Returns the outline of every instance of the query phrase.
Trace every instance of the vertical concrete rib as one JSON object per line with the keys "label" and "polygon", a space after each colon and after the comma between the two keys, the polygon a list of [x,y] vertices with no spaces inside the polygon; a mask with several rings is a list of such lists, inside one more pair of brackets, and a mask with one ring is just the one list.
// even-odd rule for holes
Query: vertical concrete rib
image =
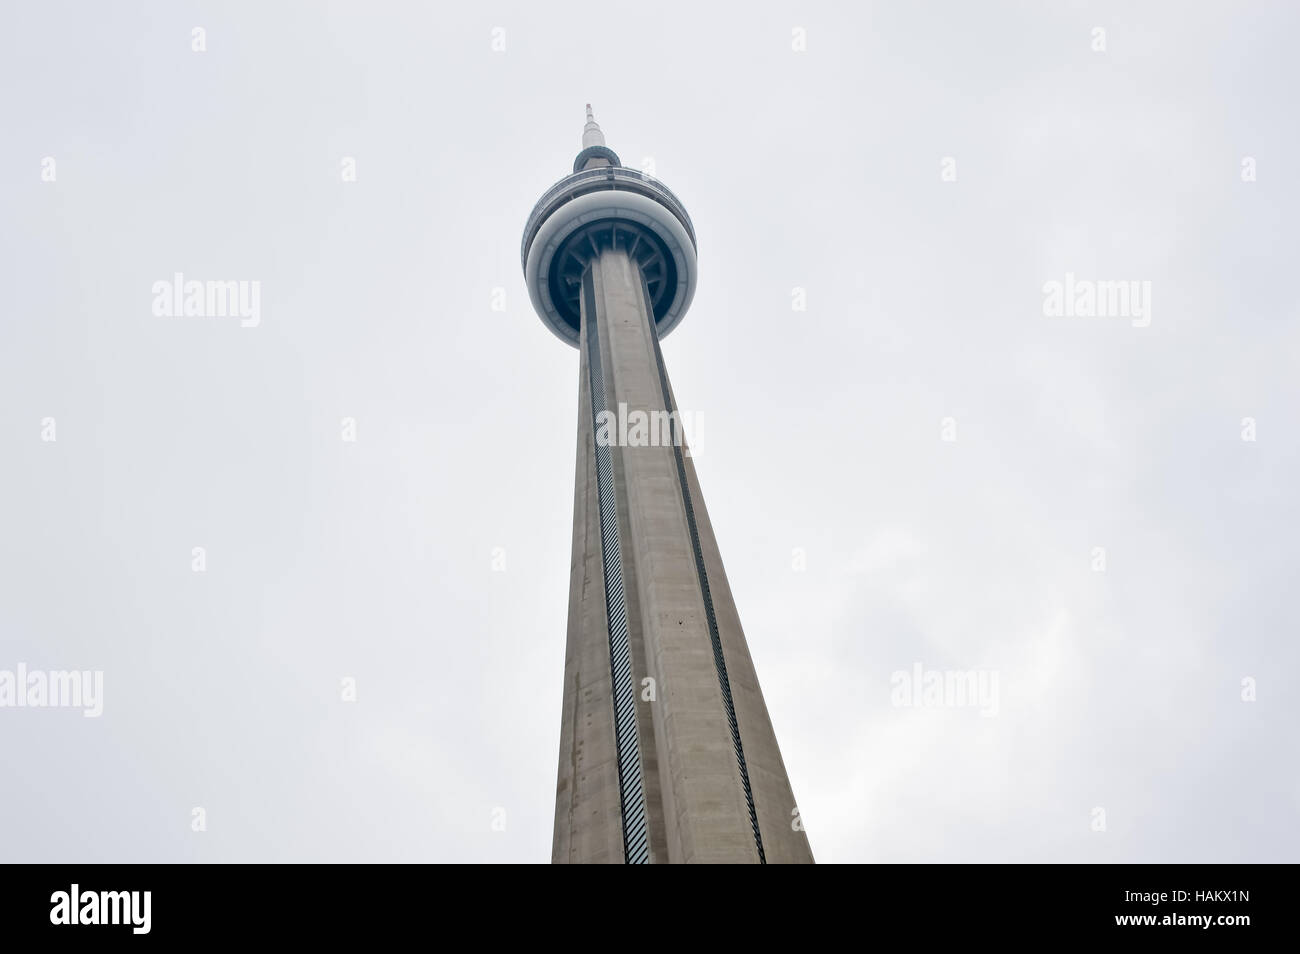
{"label": "vertical concrete rib", "polygon": [[[654,726],[668,860],[676,862],[760,862],[719,683],[673,448],[617,434],[617,470],[627,495],[632,538],[625,549],[638,585],[647,667],[658,678],[658,700],[650,707]],[[605,248],[592,262],[597,318],[608,359],[605,369],[611,404],[621,420],[665,409],[640,268],[623,249]]]}
{"label": "vertical concrete rib", "polygon": [[572,554],[560,746],[552,859],[554,863],[624,863],[625,849],[621,820],[621,795],[613,718],[611,670],[607,635],[608,627],[599,523],[599,511],[587,349],[581,346]]}
{"label": "vertical concrete rib", "polygon": [[[766,858],[732,693],[699,531],[692,492],[686,474],[683,453],[684,441],[676,414],[669,413],[669,435],[678,476],[678,484],[690,535],[696,573],[703,601],[718,681],[759,861],[765,865]],[[656,368],[665,411],[677,411],[670,390],[657,334],[653,327],[653,312],[643,276],[639,275],[646,316],[647,336],[652,343]]]}
{"label": "vertical concrete rib", "polygon": [[634,864],[648,863],[650,859],[649,838],[636,717],[636,686],[634,679],[619,527],[618,506],[611,449],[608,442],[600,439],[600,420],[607,410],[598,314],[595,302],[592,272],[588,270],[583,279],[583,312],[593,319],[584,321],[587,346],[602,558],[603,562],[616,748],[618,753],[621,811],[626,862]]}

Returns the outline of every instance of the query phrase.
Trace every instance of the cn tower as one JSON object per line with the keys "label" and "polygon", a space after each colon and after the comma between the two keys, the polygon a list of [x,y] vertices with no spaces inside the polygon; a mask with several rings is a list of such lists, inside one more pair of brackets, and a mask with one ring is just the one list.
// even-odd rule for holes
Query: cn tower
{"label": "cn tower", "polygon": [[[658,341],[683,319],[695,293],[698,273],[696,231],[681,201],[657,179],[621,165],[587,106],[587,121],[572,172],[545,192],[527,220],[522,242],[522,261],[532,305],[550,331],[580,351],[579,414],[566,658],[552,861],[558,863],[811,863],[813,858],[761,691],[688,448]],[[639,413],[662,427],[647,440],[635,440],[609,422]]]}

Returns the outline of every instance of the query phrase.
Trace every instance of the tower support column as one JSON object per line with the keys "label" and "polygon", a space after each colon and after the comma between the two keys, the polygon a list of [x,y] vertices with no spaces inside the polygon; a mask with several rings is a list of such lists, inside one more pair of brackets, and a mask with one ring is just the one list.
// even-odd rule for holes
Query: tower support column
{"label": "tower support column", "polygon": [[521,257],[532,303],[549,329],[580,351],[579,411],[569,612],[553,853],[554,862],[699,863],[809,862],[813,861],[733,600],[658,342],[680,321],[694,296],[697,268],[695,231],[681,201],[655,178],[622,166],[589,110],[575,171],[543,194],[525,226]]}

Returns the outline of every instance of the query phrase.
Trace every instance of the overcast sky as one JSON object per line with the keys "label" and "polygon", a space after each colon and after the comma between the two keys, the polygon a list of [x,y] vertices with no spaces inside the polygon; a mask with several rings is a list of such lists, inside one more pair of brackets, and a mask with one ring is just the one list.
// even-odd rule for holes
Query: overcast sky
{"label": "overcast sky", "polygon": [[[103,670],[103,716],[66,709],[0,708],[0,861],[550,860],[570,556],[579,360],[533,315],[520,272],[519,235],[536,198],[572,167],[588,101],[626,166],[650,167],[684,200],[699,233],[699,293],[663,349],[679,403],[704,422],[696,465],[796,797],[818,861],[1294,861],[1300,858],[1296,609],[1299,390],[1297,12],[1286,4],[656,3],[7,3],[0,32],[0,618],[0,669]],[[260,321],[155,315],[153,285],[180,272],[188,279],[260,282]],[[1044,286],[1075,278],[1151,282],[1149,321],[1044,315]],[[891,673],[923,669],[998,673],[998,710],[893,706]]]}

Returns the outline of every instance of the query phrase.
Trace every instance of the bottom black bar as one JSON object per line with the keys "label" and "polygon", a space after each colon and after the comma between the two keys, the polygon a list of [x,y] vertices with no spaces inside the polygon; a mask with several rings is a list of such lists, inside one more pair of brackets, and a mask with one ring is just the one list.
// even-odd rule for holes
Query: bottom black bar
{"label": "bottom black bar", "polygon": [[[461,871],[448,887],[448,872],[429,866],[266,865],[9,866],[10,886],[0,893],[0,927],[6,940],[90,942],[213,941],[275,938],[327,940],[403,938],[413,927],[475,923],[493,933],[508,925],[533,932],[541,944],[568,917],[607,918],[601,904],[574,905],[574,897],[556,901],[560,892],[593,889],[560,881],[516,886],[508,872]],[[806,868],[798,880],[771,884],[771,904],[752,909],[766,920],[788,919],[789,930],[806,932],[809,943],[841,929],[926,939],[1122,937],[1179,943],[1200,936],[1223,942],[1291,934],[1286,906],[1292,872],[1288,867],[1231,865],[1109,866],[872,866],[865,870],[832,869],[811,881]],[[645,911],[647,938],[668,940],[675,918],[660,902]],[[744,877],[749,906],[758,885]]]}

